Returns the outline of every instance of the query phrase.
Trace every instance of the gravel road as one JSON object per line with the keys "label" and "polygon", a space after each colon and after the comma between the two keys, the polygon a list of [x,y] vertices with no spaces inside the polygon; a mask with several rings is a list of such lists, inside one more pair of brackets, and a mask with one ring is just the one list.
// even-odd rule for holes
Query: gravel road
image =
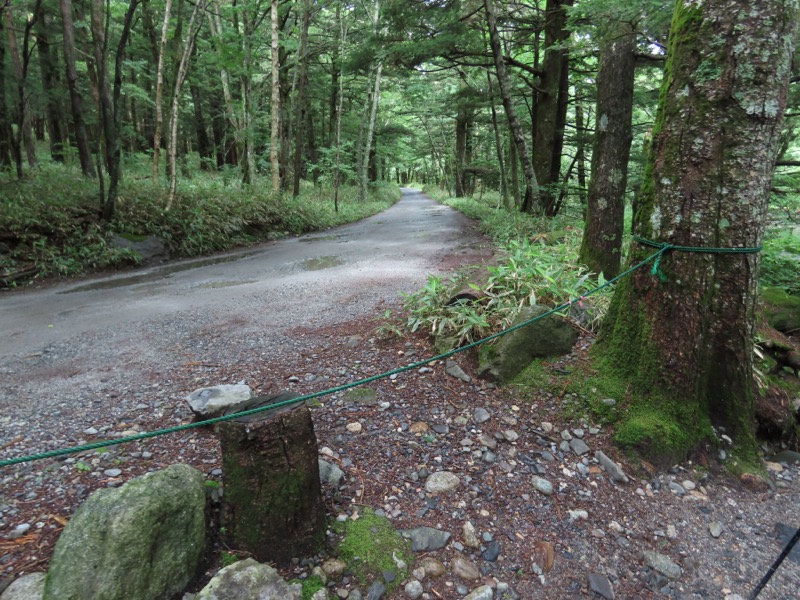
{"label": "gravel road", "polygon": [[[344,484],[325,493],[331,517],[353,517],[366,506],[383,511],[399,529],[427,525],[453,534],[452,544],[426,555],[447,568],[443,577],[423,577],[424,599],[458,600],[479,586],[508,586],[520,599],[651,598],[742,600],[766,571],[800,521],[800,466],[770,464],[771,484],[752,491],[715,465],[677,464],[666,473],[647,472],[620,455],[610,439],[612,433],[568,406],[579,399],[453,379],[439,362],[375,384],[375,403],[360,404],[341,396],[326,397],[313,412],[315,430],[322,453],[344,467]],[[184,397],[196,387],[244,381],[260,394],[290,389],[302,393],[323,390],[432,355],[423,334],[384,342],[375,339],[376,317],[399,309],[399,293],[417,290],[429,274],[488,260],[492,250],[467,219],[408,188],[399,203],[384,213],[351,225],[207,259],[174,263],[149,270],[0,294],[0,459],[191,422]],[[4,579],[45,569],[55,541],[73,510],[96,488],[117,486],[137,475],[183,461],[212,478],[221,478],[219,444],[209,430],[194,430],[143,442],[0,470],[0,590]],[[759,598],[763,600],[793,600],[800,586],[800,550],[794,551]],[[427,492],[426,477],[442,469],[454,474],[461,485],[456,493],[437,495]],[[585,357],[593,340],[584,334],[571,355],[552,363],[553,377],[561,378]],[[598,449],[615,459],[632,479],[627,485],[612,482],[593,457]],[[354,598],[368,586],[352,579],[333,584],[335,596]],[[554,550],[553,569],[540,578],[535,563],[545,543]],[[317,556],[285,576],[308,576]],[[461,367],[474,374],[472,358],[459,356]],[[402,588],[383,600],[406,600]],[[467,536],[468,527],[481,536]]]}

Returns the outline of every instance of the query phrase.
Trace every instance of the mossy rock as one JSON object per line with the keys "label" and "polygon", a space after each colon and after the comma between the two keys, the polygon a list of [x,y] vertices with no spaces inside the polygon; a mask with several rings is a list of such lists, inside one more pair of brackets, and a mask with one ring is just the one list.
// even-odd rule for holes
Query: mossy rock
{"label": "mossy rock", "polygon": [[351,388],[345,392],[342,398],[342,401],[369,406],[378,405],[377,392],[376,388],[361,386],[359,387]]}
{"label": "mossy rock", "polygon": [[796,331],[800,330],[800,297],[788,294],[783,288],[775,287],[769,287],[761,289],[761,297],[764,317],[768,324],[779,331],[784,332]]}
{"label": "mossy rock", "polygon": [[[384,583],[390,592],[402,581],[407,579],[410,567],[413,563],[413,557],[409,543],[394,528],[389,520],[376,514],[370,508],[366,510],[356,521],[349,520],[340,524],[342,537],[338,550],[339,557],[347,563],[349,568],[359,579],[362,584],[366,584],[371,580],[378,580]],[[405,568],[398,567],[398,560],[405,564]]]}

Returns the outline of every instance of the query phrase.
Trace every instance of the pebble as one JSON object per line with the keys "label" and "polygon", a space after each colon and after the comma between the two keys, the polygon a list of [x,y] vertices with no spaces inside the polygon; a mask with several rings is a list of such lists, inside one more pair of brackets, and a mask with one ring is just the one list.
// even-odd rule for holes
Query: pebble
{"label": "pebble", "polygon": [[420,565],[426,575],[432,578],[440,577],[446,573],[446,567],[438,560],[432,557],[425,557],[420,561]]}
{"label": "pebble", "polygon": [[466,596],[465,596],[464,600],[492,600],[494,596],[493,591],[491,587],[487,585],[483,585],[473,590]]}
{"label": "pebble", "polygon": [[686,493],[686,489],[675,481],[669,481],[668,488],[674,493],[679,496],[684,496]]}
{"label": "pebble", "polygon": [[602,574],[594,573],[590,573],[588,577],[589,581],[590,589],[607,600],[615,600],[615,595],[612,586],[608,578]]}
{"label": "pebble", "polygon": [[120,476],[122,472],[120,469],[114,468],[112,469],[108,469],[103,472],[104,475],[108,477],[118,477]]}
{"label": "pebble", "polygon": [[643,555],[647,564],[656,571],[661,574],[670,579],[678,579],[682,573],[681,567],[675,563],[668,557],[659,553],[651,551],[644,551]]}
{"label": "pebble", "polygon": [[357,434],[361,432],[363,428],[362,424],[359,422],[351,422],[353,423],[348,423],[346,426],[347,431],[351,433]]}
{"label": "pebble", "polygon": [[[431,527],[424,526],[406,530],[400,530],[400,534],[405,538],[412,541],[412,551],[427,551],[440,549],[447,545],[452,536],[449,532],[438,530]],[[428,574],[431,575],[427,565],[423,564]]]}
{"label": "pebble", "polygon": [[84,434],[91,435],[95,435],[98,433],[98,429],[94,427],[89,427],[83,431]]}
{"label": "pebble", "polygon": [[481,576],[479,569],[470,561],[461,555],[457,555],[451,562],[451,569],[453,574],[461,579],[470,580],[478,580]]}
{"label": "pebble", "polygon": [[589,452],[589,448],[587,444],[581,439],[576,437],[572,439],[569,443],[570,447],[576,455],[580,456]]}
{"label": "pebble", "polygon": [[572,522],[579,520],[588,520],[589,516],[587,510],[568,510],[569,517],[569,521]]}
{"label": "pebble", "polygon": [[470,521],[466,521],[463,526],[463,540],[465,545],[474,548],[479,548],[481,544],[477,534],[477,531],[474,526]]}
{"label": "pebble", "polygon": [[416,600],[420,598],[424,592],[424,589],[421,583],[417,580],[412,580],[405,584],[404,591],[407,597],[413,600]]}
{"label": "pebble", "polygon": [[613,481],[620,483],[628,483],[629,479],[618,465],[601,451],[597,451],[595,454],[595,458],[606,471]]}
{"label": "pebble", "polygon": [[479,407],[474,410],[473,415],[473,421],[477,424],[481,424],[487,421],[491,418],[490,414],[485,408]]}
{"label": "pebble", "polygon": [[539,492],[544,495],[551,495],[553,492],[553,484],[549,481],[541,477],[537,476],[533,476],[532,481],[533,487]]}
{"label": "pebble", "polygon": [[497,540],[493,540],[488,543],[486,548],[481,555],[483,559],[489,562],[493,562],[496,561],[500,554],[502,549],[500,544]]}
{"label": "pebble", "polygon": [[425,485],[425,489],[428,493],[433,495],[447,493],[455,490],[460,487],[461,482],[458,476],[451,472],[447,471],[439,471],[431,474],[427,479]]}
{"label": "pebble", "polygon": [[713,538],[719,538],[723,531],[723,525],[718,522],[714,521],[709,524],[709,531]]}
{"label": "pebble", "polygon": [[539,425],[544,433],[550,433],[553,431],[554,427],[552,423],[547,422],[543,422]]}
{"label": "pebble", "polygon": [[686,480],[682,482],[681,481],[681,486],[687,491],[691,491],[695,489],[696,488],[696,484],[690,480]]}

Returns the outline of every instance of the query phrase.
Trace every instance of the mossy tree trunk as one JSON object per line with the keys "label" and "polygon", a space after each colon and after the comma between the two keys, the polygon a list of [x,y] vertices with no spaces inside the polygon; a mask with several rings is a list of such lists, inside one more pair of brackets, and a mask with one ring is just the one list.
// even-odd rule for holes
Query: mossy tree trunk
{"label": "mossy tree trunk", "polygon": [[[634,218],[634,232],[652,240],[693,247],[757,247],[762,241],[766,209],[785,106],[798,21],[798,0],[765,0],[756,4],[746,0],[678,0],[669,37],[666,69],[642,194]],[[759,255],[669,252],[660,263],[665,282],[641,269],[621,284],[615,295],[597,347],[603,367],[631,381],[631,409],[616,433],[619,442],[638,447],[657,459],[673,459],[685,454],[710,431],[710,424],[723,425],[747,457],[755,453],[752,349]],[[635,243],[630,258],[632,264],[652,253],[653,249]]]}
{"label": "mossy tree trunk", "polygon": [[580,251],[580,261],[592,270],[610,279],[619,273],[624,217],[625,196],[632,132],[632,115],[635,67],[636,34],[630,22],[621,22],[611,32],[601,51],[599,71],[597,79],[597,118],[588,195],[586,224]]}
{"label": "mossy tree trunk", "polygon": [[[219,428],[223,462],[223,521],[233,548],[250,552],[259,561],[286,564],[293,558],[315,554],[324,535],[325,513],[321,489],[318,461],[318,447],[309,410],[304,402],[220,423]],[[243,410],[286,400],[287,395],[250,400],[251,405],[239,408]]]}

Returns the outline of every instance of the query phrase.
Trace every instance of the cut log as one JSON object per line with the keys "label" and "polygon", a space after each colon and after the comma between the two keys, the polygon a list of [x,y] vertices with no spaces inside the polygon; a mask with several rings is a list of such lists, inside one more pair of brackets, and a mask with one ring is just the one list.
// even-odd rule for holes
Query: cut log
{"label": "cut log", "polygon": [[[320,483],[317,442],[310,413],[305,403],[298,403],[220,423],[218,429],[222,448],[224,493],[222,507],[222,522],[231,547],[251,553],[259,562],[286,564],[293,558],[314,555],[324,537],[325,513]],[[290,398],[287,394],[251,399],[248,409],[275,403]]]}

